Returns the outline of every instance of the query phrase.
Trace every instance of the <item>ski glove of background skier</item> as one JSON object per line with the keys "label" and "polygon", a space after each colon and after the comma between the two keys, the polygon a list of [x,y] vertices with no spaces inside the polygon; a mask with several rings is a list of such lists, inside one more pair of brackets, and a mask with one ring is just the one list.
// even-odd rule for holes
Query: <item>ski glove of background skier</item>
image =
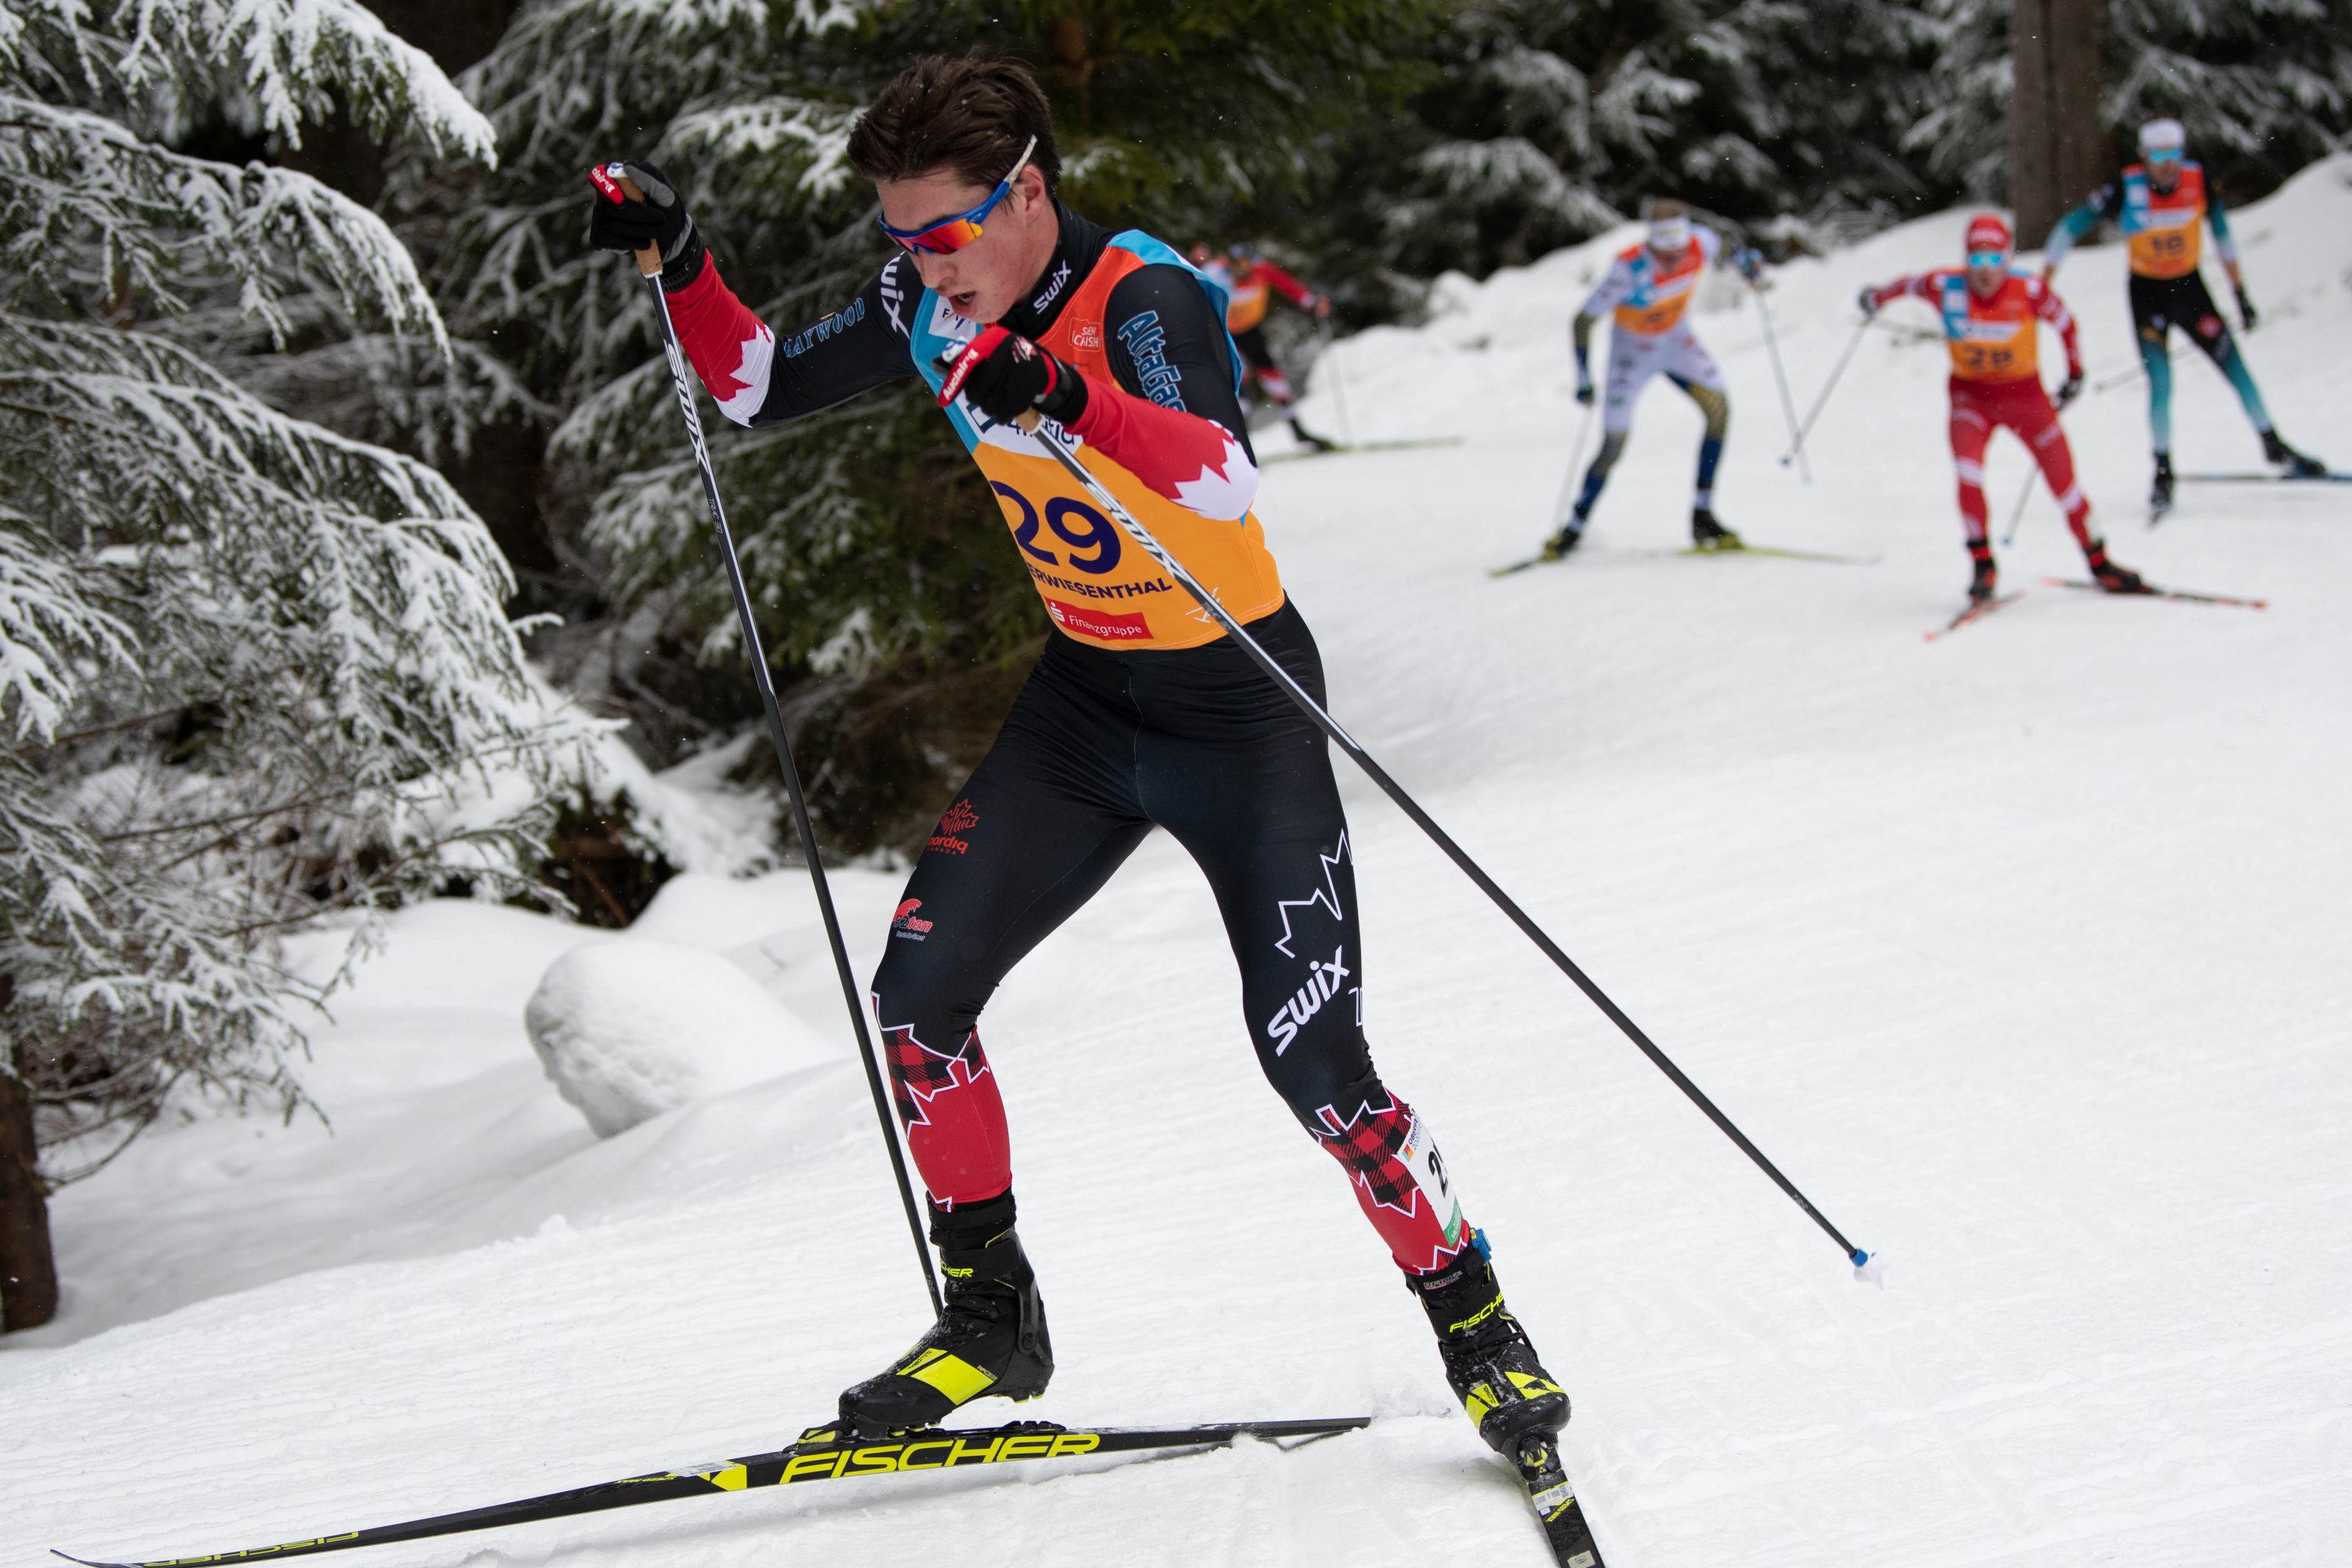
{"label": "ski glove of background skier", "polygon": [[2243,286],[2235,288],[2235,298],[2242,324],[2242,331],[2251,332],[2256,328],[2258,321],[2257,313]]}
{"label": "ski glove of background skier", "polygon": [[995,424],[1012,423],[1019,414],[1033,409],[1067,428],[1082,416],[1087,402],[1087,383],[1078,372],[1033,342],[1000,326],[988,326],[959,353],[940,359],[946,374],[938,400],[945,407],[961,395]]}
{"label": "ski glove of background skier", "polygon": [[2081,393],[2084,383],[2083,372],[2072,369],[2067,378],[2056,393],[2054,402],[2057,407],[2063,409],[2072,403]]}
{"label": "ski glove of background skier", "polygon": [[1881,307],[1876,289],[1865,287],[1861,291],[1858,298],[1858,307],[1865,320],[1874,318]]}
{"label": "ski glove of background skier", "polygon": [[704,243],[675,185],[655,165],[628,160],[618,164],[618,172],[635,182],[646,196],[645,202],[614,202],[599,196],[591,216],[591,243],[596,249],[632,252],[656,245],[664,265],[663,280],[666,291],[676,292],[693,281],[701,269],[706,252]]}

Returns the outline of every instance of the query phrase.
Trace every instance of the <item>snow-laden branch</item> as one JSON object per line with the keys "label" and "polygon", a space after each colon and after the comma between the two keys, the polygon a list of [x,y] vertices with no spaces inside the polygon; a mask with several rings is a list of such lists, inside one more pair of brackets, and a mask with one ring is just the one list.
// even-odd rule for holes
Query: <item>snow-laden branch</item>
{"label": "snow-laden branch", "polygon": [[125,316],[141,302],[178,310],[190,275],[234,279],[245,308],[277,324],[281,294],[309,284],[289,259],[321,272],[354,313],[383,316],[396,331],[421,331],[439,349],[446,344],[441,319],[408,251],[376,215],[307,175],[270,164],[236,167],[171,153],[103,115],[0,91],[0,257],[26,285],[62,291],[83,270],[106,294],[110,309]]}
{"label": "snow-laden branch", "polygon": [[87,599],[71,572],[34,549],[32,521],[0,505],[0,727],[20,742],[29,738],[45,742],[53,738],[78,689],[71,666],[77,659],[129,659],[134,636],[124,621]]}
{"label": "snow-laden branch", "polygon": [[372,133],[383,138],[405,128],[433,150],[490,163],[496,161],[496,137],[490,124],[423,51],[399,38],[357,0],[121,0],[114,5],[45,0],[57,12],[75,11],[119,27],[126,47],[113,67],[122,85],[133,92],[181,81],[206,68],[229,67],[255,98],[264,128],[299,147],[304,124],[324,122],[342,105]]}

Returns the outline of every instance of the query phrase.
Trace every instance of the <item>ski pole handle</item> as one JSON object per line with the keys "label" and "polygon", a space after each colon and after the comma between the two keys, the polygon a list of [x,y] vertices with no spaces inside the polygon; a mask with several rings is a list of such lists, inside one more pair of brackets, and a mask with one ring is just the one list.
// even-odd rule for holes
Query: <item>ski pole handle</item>
{"label": "ski pole handle", "polygon": [[[592,182],[606,199],[617,202],[625,201],[647,202],[646,192],[626,174],[619,174],[617,178],[604,166],[594,166],[588,172]],[[648,245],[633,252],[642,277],[654,278],[664,270],[658,246]]]}

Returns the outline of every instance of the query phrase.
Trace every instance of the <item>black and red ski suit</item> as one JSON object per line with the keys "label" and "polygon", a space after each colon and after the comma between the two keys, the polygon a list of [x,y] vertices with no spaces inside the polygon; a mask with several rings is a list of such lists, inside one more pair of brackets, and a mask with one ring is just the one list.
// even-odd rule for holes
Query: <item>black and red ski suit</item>
{"label": "black and red ski suit", "polygon": [[[997,984],[1018,961],[1096,893],[1154,826],[1173,834],[1213,886],[1244,981],[1244,1024],[1266,1076],[1301,1122],[1347,1170],[1360,1202],[1401,1266],[1415,1274],[1439,1269],[1472,1241],[1424,1125],[1379,1079],[1361,1028],[1362,951],[1346,825],[1323,735],[1226,636],[1175,648],[1098,647],[1056,629],[992,747],[942,817],[908,882],[872,991],[898,1110],[936,1214],[1008,1193],[1013,1173],[1004,1111],[976,1026]],[[1108,378],[1089,377],[1089,410],[1075,426],[1095,448],[1181,501],[1202,442],[1228,453],[1217,489],[1224,515],[1240,516],[1256,485],[1225,321],[1200,277],[1178,261],[1135,267],[1129,252],[1095,323],[1078,322],[1082,341],[1108,344]],[[771,339],[709,267],[672,298],[682,343],[725,413],[750,426],[791,419],[918,373],[910,350],[938,306],[904,258],[892,258],[850,306],[791,338]],[[1114,237],[1063,208],[1058,247],[1034,291],[1000,323],[1034,341],[1058,330]],[[1249,623],[1251,633],[1319,700],[1325,686],[1314,638],[1287,600]],[[1076,585],[1032,565],[1058,622],[1071,626],[1048,583]],[[1142,1118],[1161,1097],[1139,1094],[1123,1113]]]}

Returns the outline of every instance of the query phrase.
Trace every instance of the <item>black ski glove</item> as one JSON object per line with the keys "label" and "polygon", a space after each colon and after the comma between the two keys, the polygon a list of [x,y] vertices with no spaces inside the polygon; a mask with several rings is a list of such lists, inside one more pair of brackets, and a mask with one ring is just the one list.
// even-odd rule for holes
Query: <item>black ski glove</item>
{"label": "black ski glove", "polygon": [[2242,286],[2235,289],[2235,300],[2242,320],[2243,331],[2252,332],[2258,325],[2258,315],[2245,289]]}
{"label": "black ski glove", "polygon": [[2067,377],[2056,393],[2054,400],[2056,407],[2063,409],[2072,403],[2081,393],[2084,383],[2084,374],[2078,369],[2071,369]]}
{"label": "black ski glove", "polygon": [[1861,290],[1858,300],[1858,307],[1864,319],[1874,318],[1880,308],[1874,289],[1865,287]]}
{"label": "black ski glove", "polygon": [[591,216],[591,244],[597,249],[633,253],[652,245],[657,247],[664,267],[662,277],[665,289],[673,293],[689,285],[701,271],[708,249],[675,186],[656,166],[642,162],[627,161],[604,165],[604,172],[614,180],[625,175],[645,193],[645,201],[615,201],[599,194]]}
{"label": "black ski glove", "polygon": [[1089,397],[1084,377],[1077,371],[1033,342],[1000,326],[988,326],[958,353],[941,356],[940,364],[947,374],[937,401],[944,407],[961,395],[994,423],[1010,424],[1023,412],[1033,409],[1066,428],[1082,416]]}

